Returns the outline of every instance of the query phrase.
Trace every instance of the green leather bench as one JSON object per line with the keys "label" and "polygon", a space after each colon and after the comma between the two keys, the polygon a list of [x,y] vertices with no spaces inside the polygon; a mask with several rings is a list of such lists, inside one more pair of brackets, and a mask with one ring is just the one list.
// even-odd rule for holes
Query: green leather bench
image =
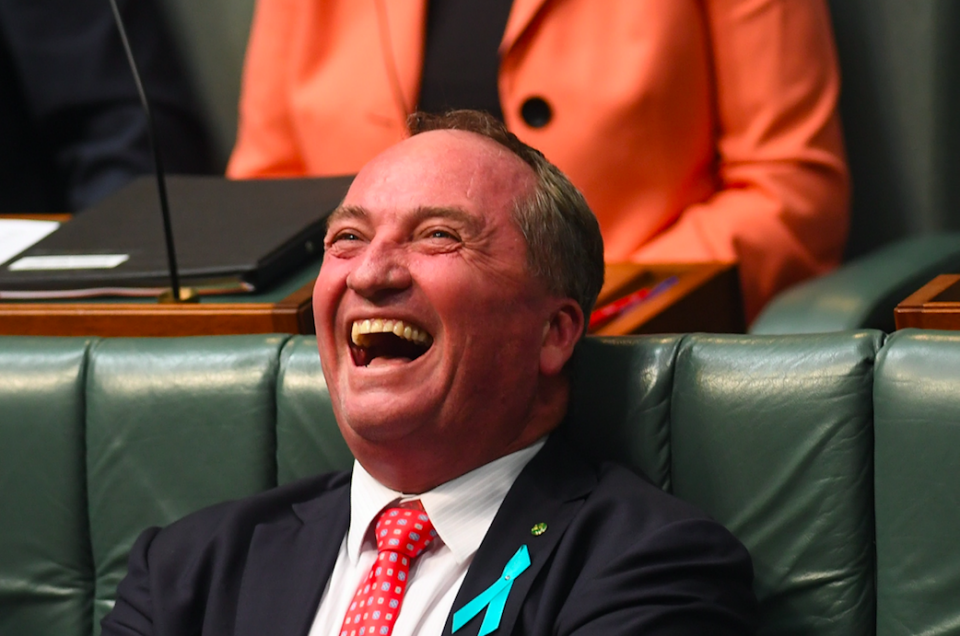
{"label": "green leather bench", "polygon": [[[937,635],[960,630],[960,396],[960,335],[915,331],[886,336],[876,331],[793,336],[655,336],[586,341],[576,355],[569,426],[586,453],[615,458],[644,471],[656,484],[706,509],[741,538],[753,554],[764,635]],[[131,543],[144,526],[166,523],[215,501],[247,495],[315,472],[348,467],[352,460],[333,422],[313,338],[271,335],[158,339],[0,338],[0,635],[88,636],[99,633],[99,619],[108,611]]]}

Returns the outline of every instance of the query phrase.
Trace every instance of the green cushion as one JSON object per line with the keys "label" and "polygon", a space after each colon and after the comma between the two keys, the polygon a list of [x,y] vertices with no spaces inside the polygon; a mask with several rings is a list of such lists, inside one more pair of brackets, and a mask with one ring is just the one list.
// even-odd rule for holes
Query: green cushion
{"label": "green cushion", "polygon": [[877,362],[874,398],[876,437],[876,539],[878,566],[878,636],[932,634],[956,634],[960,626],[960,427],[960,333],[907,330],[892,335]]}
{"label": "green cushion", "polygon": [[[777,337],[688,335],[589,339],[579,345],[570,369],[574,383],[567,426],[585,453],[618,460],[648,475],[653,482],[708,511],[741,538],[753,554],[764,634],[826,636],[891,636],[953,632],[960,626],[960,553],[957,548],[960,423],[960,333],[910,331],[894,333],[882,349],[883,333],[866,331]],[[334,420],[313,337],[255,336],[155,339],[0,338],[0,616],[0,634],[89,636],[109,607],[131,543],[146,525],[166,524],[202,506],[254,493],[299,477],[350,466],[352,459]]]}
{"label": "green cushion", "polygon": [[85,636],[90,633],[93,584],[84,490],[83,441],[84,377],[88,339],[68,338],[1,337],[0,346],[0,519],[0,634],[39,636]]}
{"label": "green cushion", "polygon": [[126,558],[133,541],[146,526],[167,524],[206,505],[255,493],[276,485],[274,399],[280,352],[287,335],[180,338],[107,339],[100,342],[92,354],[88,377],[87,434],[88,488],[92,546],[96,578],[95,625],[112,606],[116,586],[126,571]]}
{"label": "green cushion", "polygon": [[573,386],[569,407],[568,428],[579,448],[596,458],[616,460],[644,474],[654,483],[664,489],[670,487],[669,454],[669,401],[673,380],[673,363],[681,338],[677,336],[643,336],[614,338],[587,338],[578,345],[571,367]]}
{"label": "green cushion", "polygon": [[762,635],[872,636],[875,610],[874,587],[871,450],[871,397],[874,357],[883,339],[879,331],[811,336],[769,337],[695,335],[685,338],[678,354],[672,401],[672,492],[712,514],[744,542],[754,559],[755,589],[761,603]]}
{"label": "green cushion", "polygon": [[349,469],[352,465],[352,455],[341,435],[333,413],[328,390],[321,369],[315,336],[292,337],[282,352],[281,367],[277,391],[277,458],[278,482],[282,484],[300,478],[336,470]]}

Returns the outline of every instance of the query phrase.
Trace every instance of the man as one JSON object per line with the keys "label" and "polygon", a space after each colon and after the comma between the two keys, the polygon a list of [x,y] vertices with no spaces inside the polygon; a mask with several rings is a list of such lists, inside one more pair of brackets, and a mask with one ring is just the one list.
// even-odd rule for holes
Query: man
{"label": "man", "polygon": [[340,207],[329,219],[324,261],[314,291],[314,305],[321,361],[340,428],[357,460],[352,475],[336,474],[309,479],[194,514],[166,529],[145,531],[132,550],[128,577],[120,584],[116,608],[103,622],[103,634],[357,634],[752,634],[755,609],[750,561],[745,549],[719,525],[618,466],[591,466],[566,444],[560,425],[566,412],[569,387],[565,369],[602,283],[602,244],[596,222],[581,196],[555,168],[485,115],[462,110],[440,118],[414,117],[412,137],[382,153],[361,170]]}

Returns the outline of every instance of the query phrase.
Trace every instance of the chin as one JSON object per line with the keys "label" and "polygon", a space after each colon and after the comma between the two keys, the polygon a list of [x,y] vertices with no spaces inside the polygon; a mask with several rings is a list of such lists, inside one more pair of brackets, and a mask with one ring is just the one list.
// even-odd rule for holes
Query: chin
{"label": "chin", "polygon": [[349,443],[351,439],[372,444],[395,443],[405,438],[415,435],[424,419],[416,418],[385,415],[381,412],[374,418],[370,417],[372,411],[364,411],[353,415],[347,410],[337,417],[343,436]]}

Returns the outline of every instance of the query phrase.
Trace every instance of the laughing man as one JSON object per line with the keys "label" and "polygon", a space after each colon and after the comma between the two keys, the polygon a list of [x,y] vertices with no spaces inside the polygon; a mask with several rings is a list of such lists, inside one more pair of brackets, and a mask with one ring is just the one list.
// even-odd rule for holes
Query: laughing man
{"label": "laughing man", "polygon": [[249,498],[204,510],[163,529],[148,529],[135,544],[114,611],[103,620],[103,634],[320,636],[537,634],[737,635],[754,633],[756,612],[750,560],[744,548],[720,525],[617,465],[591,465],[567,443],[561,424],[567,409],[569,382],[565,369],[603,281],[602,243],[596,222],[581,195],[555,167],[484,114],[461,110],[441,117],[412,116],[410,136],[363,167],[328,224],[324,259],[313,294],[320,357],[339,427],[356,459],[353,471],[310,478]]}

